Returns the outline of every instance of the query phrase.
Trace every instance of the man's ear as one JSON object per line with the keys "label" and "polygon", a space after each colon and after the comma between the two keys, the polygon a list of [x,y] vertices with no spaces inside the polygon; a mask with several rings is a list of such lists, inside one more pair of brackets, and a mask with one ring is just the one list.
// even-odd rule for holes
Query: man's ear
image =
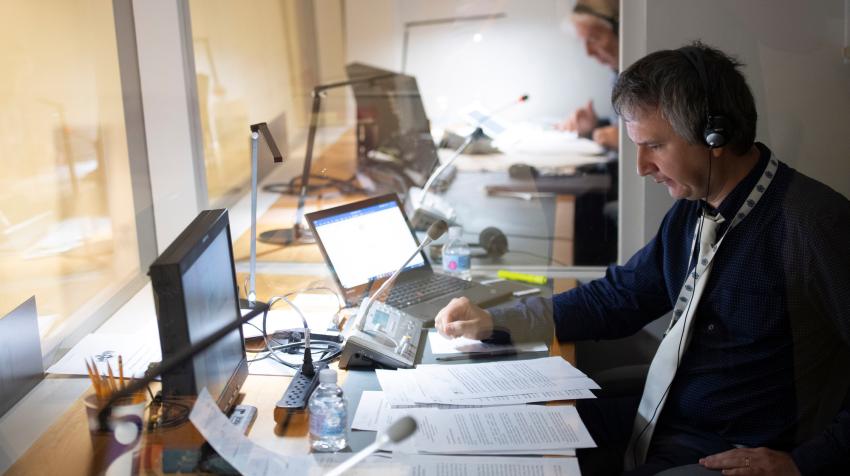
{"label": "man's ear", "polygon": [[718,159],[725,155],[725,147],[717,147],[715,148],[711,148],[710,151],[711,154],[714,159]]}

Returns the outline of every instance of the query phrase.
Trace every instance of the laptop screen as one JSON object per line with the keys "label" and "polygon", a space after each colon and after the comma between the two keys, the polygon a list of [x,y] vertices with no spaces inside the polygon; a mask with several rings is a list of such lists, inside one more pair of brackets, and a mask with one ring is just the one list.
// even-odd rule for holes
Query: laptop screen
{"label": "laptop screen", "polygon": [[[396,200],[391,200],[363,207],[345,211],[313,220],[312,225],[323,248],[329,263],[335,272],[342,287],[347,289],[366,284],[373,280],[388,277],[416,250],[418,244]],[[406,267],[405,271],[426,266],[423,257],[420,252]]]}

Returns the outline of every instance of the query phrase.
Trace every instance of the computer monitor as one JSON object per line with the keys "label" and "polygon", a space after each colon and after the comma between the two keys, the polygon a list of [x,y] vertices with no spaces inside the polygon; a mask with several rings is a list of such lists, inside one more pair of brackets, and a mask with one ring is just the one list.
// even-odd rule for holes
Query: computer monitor
{"label": "computer monitor", "polygon": [[[406,186],[423,186],[438,163],[437,150],[430,132],[430,126],[415,77],[402,74],[394,74],[390,71],[360,63],[352,63],[345,66],[350,80],[379,77],[375,80],[352,83],[357,109],[358,163],[367,166],[384,166],[395,170],[404,181]],[[372,151],[381,152],[380,156],[373,156]],[[379,157],[390,157],[389,162]]]}
{"label": "computer monitor", "polygon": [[[220,209],[201,212],[156,260],[149,269],[154,294],[163,359],[167,359],[236,320],[240,318],[237,287],[227,210]],[[205,387],[224,413],[230,410],[248,374],[248,368],[241,326],[222,339],[171,372],[162,375],[163,396],[194,396]]]}

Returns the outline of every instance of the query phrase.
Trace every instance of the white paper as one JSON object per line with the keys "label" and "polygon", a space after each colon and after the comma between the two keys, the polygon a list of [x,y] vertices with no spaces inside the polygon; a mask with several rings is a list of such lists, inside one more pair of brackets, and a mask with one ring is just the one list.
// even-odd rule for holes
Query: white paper
{"label": "white paper", "polygon": [[[377,370],[376,374],[389,404],[394,407],[434,404],[473,406],[513,405],[538,402],[596,398],[589,390],[600,388],[595,382],[571,366],[560,357],[519,361],[443,366],[421,365],[415,369],[402,369],[394,371]],[[550,372],[552,376],[532,385],[526,380],[527,385],[511,380],[517,369],[521,372],[528,367],[523,362],[531,362],[530,366]],[[475,382],[487,378],[494,378],[489,382]]]}
{"label": "white paper", "polygon": [[378,431],[379,428],[384,428],[389,425],[391,416],[392,408],[384,398],[384,392],[378,391],[363,391],[351,425],[351,429],[355,430]]}
{"label": "white paper", "polygon": [[[350,476],[372,476],[378,474],[382,476],[511,476],[517,475],[532,476],[580,476],[577,458],[529,458],[507,457],[448,456],[395,454],[391,459],[376,457],[369,457],[346,473]],[[314,455],[317,465],[311,474],[319,475],[342,463],[349,455],[334,454],[336,455]]]}
{"label": "white paper", "polygon": [[450,410],[442,409],[408,409],[407,413],[416,419],[418,428],[412,437],[398,445],[395,451],[409,453],[472,454],[487,453],[492,454],[510,452],[514,454],[544,454],[578,448],[587,448],[596,446],[573,406],[555,406],[523,405]]}
{"label": "white paper", "polygon": [[559,384],[572,378],[587,376],[560,357],[547,357],[536,359],[454,365],[420,365],[416,370],[420,374],[419,381],[427,381],[427,385],[421,385],[421,390],[433,398],[476,398],[526,394],[562,388]]}
{"label": "white paper", "polygon": [[190,420],[205,439],[216,451],[220,456],[243,475],[248,476],[287,475],[309,475],[313,460],[308,456],[283,456],[268,450],[256,444],[240,432],[218,408],[205,387],[200,393],[189,416]]}
{"label": "white paper", "polygon": [[158,362],[162,360],[159,342],[155,340],[155,335],[147,339],[142,336],[127,334],[93,333],[86,336],[76,345],[72,348],[56,363],[47,369],[47,373],[71,375],[88,375],[85,362],[93,357],[102,375],[107,375],[107,362],[111,367],[116,378],[118,375],[118,355],[122,356],[124,373],[125,377],[141,378],[147,369],[150,362]]}
{"label": "white paper", "polygon": [[548,349],[544,343],[533,343],[514,345],[510,345],[486,343],[477,340],[460,337],[452,339],[441,335],[437,332],[429,332],[428,339],[432,354],[437,355],[446,355],[468,353],[497,352],[508,351],[524,352],[547,351]]}
{"label": "white paper", "polygon": [[[300,293],[291,300],[303,313],[311,330],[319,331],[327,330],[332,323],[334,315],[339,310],[339,301],[335,295],[328,293]],[[283,301],[275,303],[274,309],[269,311],[266,318],[266,331],[270,334],[278,330],[295,329],[303,329],[303,323],[300,317],[293,308]],[[245,338],[261,337],[263,317],[261,314],[243,325],[243,334]],[[242,309],[242,316],[246,315],[251,309]]]}
{"label": "white paper", "polygon": [[249,374],[254,375],[288,376],[293,376],[295,373],[295,369],[285,365],[271,358],[266,358],[248,363]]}

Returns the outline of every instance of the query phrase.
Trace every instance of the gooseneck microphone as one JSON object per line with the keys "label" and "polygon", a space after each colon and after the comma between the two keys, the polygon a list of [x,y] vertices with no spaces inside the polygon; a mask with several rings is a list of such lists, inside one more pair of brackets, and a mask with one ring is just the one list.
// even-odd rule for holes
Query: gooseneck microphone
{"label": "gooseneck microphone", "polygon": [[100,409],[98,413],[99,426],[101,431],[108,431],[108,419],[113,405],[118,401],[128,397],[142,390],[159,375],[169,372],[189,359],[202,352],[231,332],[237,329],[258,315],[266,312],[269,308],[268,304],[257,301],[255,306],[250,312],[238,318],[191,346],[183,350],[172,357],[164,360],[150,370],[148,370],[142,378],[133,380],[124,389],[114,392],[104,405]]}
{"label": "gooseneck microphone", "polygon": [[358,463],[370,455],[378,450],[384,445],[388,443],[398,443],[410,437],[417,429],[417,423],[411,416],[406,416],[393,423],[387,428],[385,433],[379,434],[374,442],[326,474],[325,476],[339,476],[353,467]]}
{"label": "gooseneck microphone", "polygon": [[467,136],[462,144],[457,148],[452,156],[438,167],[429,177],[419,193],[416,203],[416,208],[425,208],[425,204],[428,193],[433,184],[453,162],[459,158],[473,142],[486,136],[481,126],[487,121],[495,115],[522,103],[526,102],[529,98],[528,93],[497,108],[491,112],[475,120],[475,128],[473,132]]}
{"label": "gooseneck microphone", "polygon": [[448,224],[443,220],[438,220],[431,225],[427,230],[425,239],[397,270],[386,280],[372,296],[366,298],[360,305],[353,328],[362,332],[365,323],[365,319],[374,300],[380,296],[389,285],[391,285],[411,260],[433,241],[441,237],[448,229]]}

